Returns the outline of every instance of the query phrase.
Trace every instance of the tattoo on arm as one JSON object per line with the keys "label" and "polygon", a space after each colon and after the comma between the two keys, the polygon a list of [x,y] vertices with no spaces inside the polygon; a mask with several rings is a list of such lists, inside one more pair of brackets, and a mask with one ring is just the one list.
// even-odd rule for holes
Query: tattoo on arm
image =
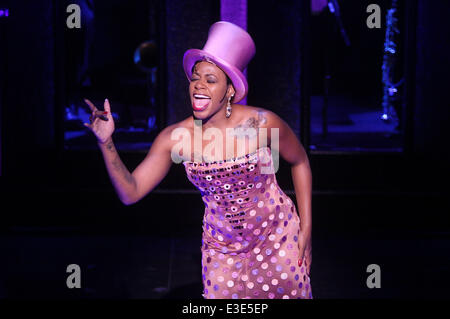
{"label": "tattoo on arm", "polygon": [[111,152],[116,152],[116,154],[113,161],[112,162],[114,169],[122,175],[129,184],[135,185],[135,181],[134,181],[133,177],[123,163],[118,155],[113,142],[111,141],[106,145],[106,149]]}
{"label": "tattoo on arm", "polygon": [[[248,118],[246,122],[235,127],[235,129],[238,129],[237,134],[237,138],[241,138],[246,137],[252,139],[256,138],[256,137],[258,133],[258,129],[263,125],[267,123],[267,120],[264,114],[264,111],[258,111],[257,114],[257,118],[253,117]],[[254,129],[252,130],[247,130],[249,129]]]}
{"label": "tattoo on arm", "polygon": [[258,124],[259,122],[258,126],[262,124],[266,124],[267,122],[267,120],[265,116],[264,117],[264,112],[260,111],[258,111]]}
{"label": "tattoo on arm", "polygon": [[111,151],[112,152],[116,151],[115,150],[114,143],[111,141],[110,140],[106,146],[107,150]]}
{"label": "tattoo on arm", "polygon": [[265,116],[263,111],[258,111],[257,114],[258,112],[257,118],[253,117],[249,118],[244,124],[240,124],[235,128],[258,128],[262,125],[267,123],[267,120]]}

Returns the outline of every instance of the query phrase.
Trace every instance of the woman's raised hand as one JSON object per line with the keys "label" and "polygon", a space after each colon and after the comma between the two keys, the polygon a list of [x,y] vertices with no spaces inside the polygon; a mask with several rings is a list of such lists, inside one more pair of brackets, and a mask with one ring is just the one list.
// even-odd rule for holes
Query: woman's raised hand
{"label": "woman's raised hand", "polygon": [[84,123],[84,125],[90,129],[95,135],[99,143],[105,143],[112,135],[114,131],[115,127],[114,122],[111,111],[110,105],[108,99],[105,99],[104,106],[104,111],[98,110],[92,102],[87,99],[83,100],[87,103],[91,110],[90,123]]}

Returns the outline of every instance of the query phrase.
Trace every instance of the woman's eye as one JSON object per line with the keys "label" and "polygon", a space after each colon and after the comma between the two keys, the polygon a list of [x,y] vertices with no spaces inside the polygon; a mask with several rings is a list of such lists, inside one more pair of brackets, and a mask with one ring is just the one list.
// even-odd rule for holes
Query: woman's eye
{"label": "woman's eye", "polygon": [[[216,83],[216,81],[214,80],[207,80],[208,83]],[[195,81],[199,79],[197,78],[191,78],[191,81]]]}

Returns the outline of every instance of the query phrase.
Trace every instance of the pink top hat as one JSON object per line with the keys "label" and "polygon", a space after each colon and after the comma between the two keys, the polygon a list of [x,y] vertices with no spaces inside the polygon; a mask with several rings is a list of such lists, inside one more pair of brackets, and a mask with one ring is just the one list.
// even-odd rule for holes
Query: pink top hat
{"label": "pink top hat", "polygon": [[246,96],[248,91],[248,84],[243,72],[249,62],[255,54],[255,45],[253,40],[249,34],[243,29],[236,25],[225,21],[220,21],[215,23],[210,27],[207,41],[202,50],[196,49],[191,49],[186,51],[183,58],[183,67],[189,82],[192,75],[191,70],[196,61],[201,60],[208,60],[214,63],[226,73],[232,82],[236,93],[233,101],[238,102]]}

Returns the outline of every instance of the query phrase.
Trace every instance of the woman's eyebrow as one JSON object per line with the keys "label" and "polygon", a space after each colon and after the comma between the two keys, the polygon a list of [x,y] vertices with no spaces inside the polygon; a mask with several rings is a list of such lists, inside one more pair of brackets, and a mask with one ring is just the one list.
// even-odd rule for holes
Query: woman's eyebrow
{"label": "woman's eyebrow", "polygon": [[[216,75],[214,74],[204,74],[207,76],[215,76],[216,78]],[[193,74],[201,75],[197,72],[197,71],[194,71]]]}

